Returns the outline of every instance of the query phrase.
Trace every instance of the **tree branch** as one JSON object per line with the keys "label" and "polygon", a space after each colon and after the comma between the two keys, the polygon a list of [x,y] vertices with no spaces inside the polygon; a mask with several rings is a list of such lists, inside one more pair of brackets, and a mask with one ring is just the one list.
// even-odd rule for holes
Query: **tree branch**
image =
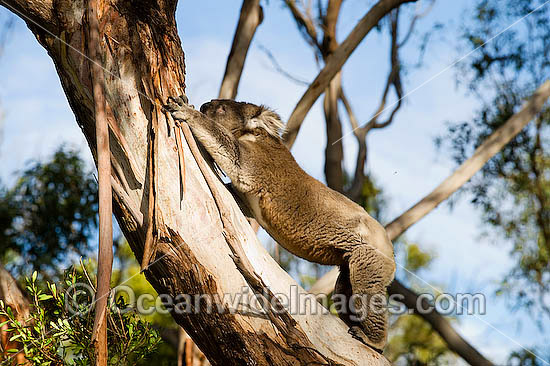
{"label": "tree branch", "polygon": [[[367,133],[372,129],[384,128],[391,124],[395,115],[401,106],[403,93],[400,75],[401,67],[399,59],[398,31],[399,15],[399,9],[395,9],[391,14],[391,36],[390,59],[391,68],[380,104],[378,109],[371,119],[364,128],[365,128]],[[397,97],[397,102],[388,119],[384,122],[378,124],[378,118],[384,110],[391,85],[393,86]]]}
{"label": "tree branch", "polygon": [[[339,96],[343,103],[348,114],[353,131],[359,146],[356,163],[354,178],[350,188],[346,191],[346,195],[352,200],[356,201],[360,198],[365,180],[365,165],[367,161],[367,156],[366,135],[373,129],[386,127],[392,123],[395,115],[402,105],[401,101],[403,93],[400,76],[401,66],[400,68],[398,38],[399,8],[392,10],[390,18],[391,30],[390,63],[391,61],[391,69],[387,79],[381,101],[378,109],[369,122],[363,126],[359,126],[350,104],[343,92],[341,87]],[[384,110],[391,85],[394,87],[398,100],[389,117],[384,123],[378,123],[378,118]]]}
{"label": "tree branch", "polygon": [[[409,26],[409,28],[405,36],[401,42],[399,42],[398,47],[401,47],[406,44],[409,40],[414,30],[416,24],[418,20],[426,16],[432,9],[435,4],[435,0],[431,0],[430,4],[428,6],[424,12],[420,13],[416,13],[413,17]],[[420,5],[420,3],[417,4]]]}
{"label": "tree branch", "polygon": [[[392,241],[436,207],[464,184],[491,158],[496,154],[511,140],[539,113],[546,101],[550,96],[550,81],[545,81],[518,112],[493,133],[475,150],[474,154],[429,194],[408,210],[386,226],[387,234]],[[332,292],[338,276],[338,269],[334,268],[317,281],[311,288],[310,292],[315,294]],[[402,288],[397,285],[393,289]],[[458,354],[464,358],[469,356]],[[395,292],[405,295],[407,293]],[[452,341],[452,337],[447,338]],[[436,326],[432,324],[437,331]]]}
{"label": "tree branch", "polygon": [[272,64],[274,69],[279,73],[291,81],[295,82],[296,84],[308,86],[309,82],[305,80],[293,75],[289,72],[284,69],[279,63],[276,58],[268,48],[260,44],[258,47],[262,51],[263,51]]}
{"label": "tree branch", "polygon": [[325,96],[323,106],[326,123],[326,131],[327,141],[325,149],[325,161],[324,170],[327,186],[343,194],[344,175],[342,163],[344,156],[343,152],[342,133],[342,128],[338,108],[338,93],[341,83],[341,75],[339,72],[336,77],[330,82],[329,87],[325,92]]}
{"label": "tree branch", "polygon": [[422,218],[435,208],[468,181],[476,172],[482,168],[484,164],[496,154],[526,126],[540,111],[542,107],[550,95],[550,81],[546,81],[537,90],[518,112],[509,119],[499,128],[495,131],[477,148],[472,156],[464,162],[445,180],[429,194],[408,210],[385,227],[390,238],[395,238],[400,235],[411,226]]}
{"label": "tree branch", "polygon": [[[338,73],[336,77],[329,83],[329,87],[325,91],[325,96],[323,105],[326,123],[326,131],[327,141],[325,149],[325,162],[324,169],[327,186],[339,192],[343,193],[344,189],[344,173],[342,163],[344,156],[343,152],[342,133],[342,128],[338,108],[338,96],[341,85],[341,73]],[[339,46],[336,39],[336,27],[341,8],[342,0],[329,0],[326,12],[323,16],[322,20],[323,34],[323,40],[320,51],[325,62]]]}
{"label": "tree branch", "polygon": [[233,99],[236,97],[239,84],[248,50],[257,28],[261,23],[263,19],[263,12],[260,4],[260,0],[243,0],[238,24],[234,36],[230,53],[228,57],[225,71],[219,94],[219,99]]}
{"label": "tree branch", "polygon": [[471,365],[476,366],[493,366],[492,362],[488,360],[470,344],[456,331],[445,317],[438,313],[435,307],[431,312],[419,311],[418,307],[421,303],[422,309],[430,309],[431,307],[426,298],[421,298],[414,292],[406,287],[398,280],[394,280],[388,288],[389,294],[400,295],[399,301],[406,305],[408,309],[412,309],[414,313],[420,316],[432,326],[435,331],[444,339],[450,349],[456,353],[467,362]]}
{"label": "tree branch", "polygon": [[294,142],[298,132],[305,117],[317,99],[328,86],[330,82],[340,70],[351,54],[368,33],[372,30],[385,15],[393,9],[405,3],[417,1],[415,0],[381,0],[375,4],[353,29],[347,37],[328,59],[324,67],[308,88],[296,106],[287,123],[287,132],[285,135],[285,144],[290,147]]}
{"label": "tree branch", "polygon": [[340,88],[339,97],[345,107],[348,117],[359,147],[357,153],[354,177],[352,184],[346,192],[347,196],[354,201],[356,201],[360,198],[365,180],[365,167],[367,159],[367,150],[366,137],[368,130],[358,127],[358,121],[353,111],[352,107],[345,94],[342,88]]}
{"label": "tree branch", "polygon": [[315,26],[314,21],[311,16],[303,13],[299,10],[294,0],[285,0],[285,3],[288,7],[293,17],[297,23],[307,43],[313,46],[315,50],[320,50],[321,46],[318,40],[317,30]]}
{"label": "tree branch", "polygon": [[[290,315],[314,348],[308,350],[293,347],[267,317],[260,316],[239,304],[236,310],[224,302],[214,302],[228,294],[243,295],[243,301],[249,300],[249,286],[233,262],[217,205],[226,206],[236,237],[251,264],[273,294],[281,294],[290,299],[301,298],[308,295],[270,256],[259,242],[231,195],[217,178],[212,180],[222,199],[215,201],[187,144],[183,141],[186,192],[183,201],[180,194],[181,184],[180,159],[173,125],[161,108],[169,96],[184,94],[185,65],[174,14],[175,0],[141,1],[139,9],[129,2],[100,2],[99,13],[106,17],[101,28],[105,41],[100,44],[105,75],[104,86],[107,118],[118,133],[110,133],[112,163],[121,167],[112,176],[114,191],[114,211],[120,226],[138,260],[142,261],[148,218],[153,216],[157,225],[154,236],[156,248],[145,276],[158,293],[168,295],[175,302],[171,315],[182,326],[214,365],[232,365],[255,364],[261,366],[277,364],[298,364],[304,357],[303,352],[311,353],[312,360],[325,354],[337,363],[352,365],[357,363],[387,365],[387,360],[350,336],[347,327],[339,318],[318,310],[314,301],[306,301],[304,311]],[[90,70],[84,57],[85,51],[82,35],[87,33],[86,24],[82,18],[86,5],[66,0],[56,0],[54,12],[63,21],[62,38],[37,25],[31,29],[53,60],[67,98],[94,156],[97,150]],[[152,189],[148,170],[150,125],[155,122],[154,184]],[[184,311],[177,310],[188,308],[186,298],[181,295],[190,295],[193,302],[200,296],[200,306]],[[154,213],[149,209],[148,196],[155,193]],[[215,306],[208,308],[205,298],[211,299]]]}
{"label": "tree branch", "polygon": [[56,34],[58,33],[57,20],[53,12],[53,0],[0,0],[0,5],[4,6],[9,10],[17,14],[25,14],[28,19],[23,19],[29,27],[35,27],[38,25],[47,29]]}

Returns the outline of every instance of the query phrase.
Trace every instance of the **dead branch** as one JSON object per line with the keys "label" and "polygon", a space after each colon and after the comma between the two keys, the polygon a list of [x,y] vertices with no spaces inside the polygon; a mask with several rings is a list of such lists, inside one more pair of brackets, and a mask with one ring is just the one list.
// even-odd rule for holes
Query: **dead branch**
{"label": "dead branch", "polygon": [[285,135],[285,142],[288,147],[292,146],[296,138],[298,132],[305,117],[317,99],[328,86],[330,82],[341,69],[351,54],[368,33],[374,28],[383,17],[393,9],[405,3],[417,1],[415,0],[379,0],[358,23],[342,43],[328,59],[324,67],[308,88],[296,106],[287,123],[287,132]]}
{"label": "dead branch", "polygon": [[[395,115],[402,105],[402,99],[403,93],[400,76],[401,66],[400,68],[398,39],[399,7],[390,12],[391,36],[390,57],[391,69],[387,79],[381,101],[377,110],[369,122],[362,126],[358,125],[357,119],[353,113],[350,103],[345,96],[341,87],[340,89],[339,96],[345,107],[359,147],[357,156],[353,182],[350,187],[346,192],[346,195],[353,200],[357,201],[360,197],[366,177],[364,172],[367,159],[367,154],[366,137],[372,129],[382,128],[386,127],[392,123]],[[391,85],[393,86],[398,100],[386,122],[379,123],[378,118],[384,110]]]}
{"label": "dead branch", "polygon": [[[426,16],[432,10],[434,5],[435,5],[435,0],[431,0],[431,1],[427,8],[422,12],[417,12],[413,17],[410,24],[407,32],[405,36],[401,42],[399,42],[398,47],[401,47],[407,43],[413,33],[417,21]],[[420,3],[418,3],[418,7],[420,7]]]}
{"label": "dead branch", "polygon": [[309,82],[305,80],[295,76],[291,74],[282,67],[277,60],[277,59],[269,49],[262,45],[259,45],[258,48],[265,53],[265,54],[272,64],[275,71],[279,73],[288,79],[300,85],[309,85]]}
{"label": "dead branch", "polygon": [[[400,75],[401,67],[398,52],[399,52],[398,39],[399,9],[395,9],[391,14],[390,18],[391,24],[391,36],[390,59],[391,69],[389,74],[387,80],[383,95],[378,109],[369,122],[363,127],[367,133],[372,129],[384,128],[391,124],[395,115],[401,106],[403,93]],[[389,117],[385,122],[379,123],[378,118],[385,109],[389,92],[391,86],[393,86],[397,97],[397,101]]]}
{"label": "dead branch", "polygon": [[263,19],[263,12],[260,4],[260,0],[244,0],[241,9],[239,21],[235,32],[230,53],[228,57],[225,71],[219,94],[219,99],[235,99],[239,83],[242,73],[246,57],[253,37],[257,28],[261,23]]}

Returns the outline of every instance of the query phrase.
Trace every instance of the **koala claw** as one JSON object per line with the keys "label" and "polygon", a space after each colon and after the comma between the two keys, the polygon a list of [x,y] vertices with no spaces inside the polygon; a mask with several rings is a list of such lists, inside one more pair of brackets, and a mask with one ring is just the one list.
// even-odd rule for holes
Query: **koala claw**
{"label": "koala claw", "polygon": [[194,110],[194,106],[188,104],[188,99],[186,95],[182,95],[178,97],[168,97],[167,104],[163,106],[165,110],[171,113],[172,117],[177,120],[187,120],[191,115],[189,110]]}
{"label": "koala claw", "polygon": [[383,353],[383,345],[381,345],[375,344],[369,340],[369,339],[360,327],[356,326],[353,326],[348,329],[348,333],[355,339],[367,345],[371,348],[377,352],[381,354]]}
{"label": "koala claw", "polygon": [[184,94],[181,95],[177,97],[169,97],[168,100],[169,103],[175,103],[181,106],[189,104],[188,103],[188,97]]}

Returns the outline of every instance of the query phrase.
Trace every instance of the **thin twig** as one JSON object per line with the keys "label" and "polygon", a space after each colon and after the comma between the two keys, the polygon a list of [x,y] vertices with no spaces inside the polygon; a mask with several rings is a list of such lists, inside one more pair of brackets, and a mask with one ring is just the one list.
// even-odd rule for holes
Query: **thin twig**
{"label": "thin twig", "polygon": [[258,48],[265,53],[268,58],[271,62],[274,68],[277,72],[281,74],[288,79],[300,85],[309,85],[309,82],[305,80],[298,77],[294,76],[282,68],[280,64],[278,62],[276,58],[269,49],[262,45],[258,45]]}

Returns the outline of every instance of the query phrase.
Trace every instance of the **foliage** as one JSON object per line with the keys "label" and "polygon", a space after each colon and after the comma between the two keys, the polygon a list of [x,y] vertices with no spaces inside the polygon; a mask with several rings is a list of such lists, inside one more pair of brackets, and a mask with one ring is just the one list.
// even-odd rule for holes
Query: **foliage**
{"label": "foliage", "polygon": [[522,350],[512,352],[508,360],[508,364],[511,366],[541,366],[549,364],[537,355],[541,355],[538,350],[534,350],[520,349]]}
{"label": "foliage", "polygon": [[381,189],[371,175],[365,176],[365,180],[360,197],[358,203],[372,216],[379,221],[381,221],[383,217],[382,214],[387,206],[386,199]]}
{"label": "foliage", "polygon": [[386,349],[384,354],[392,363],[403,362],[407,365],[440,365],[447,364],[450,353],[446,344],[438,334],[433,330],[431,326],[420,317],[416,315],[402,315],[393,323],[391,329],[392,335]]}
{"label": "foliage", "polygon": [[410,243],[406,243],[405,249],[406,257],[405,263],[408,270],[414,273],[421,269],[429,266],[433,259],[433,255],[427,252],[422,251],[418,244]]}
{"label": "foliage", "polygon": [[[118,264],[118,269],[113,270],[113,279],[116,279],[117,283],[113,283],[112,287],[119,285],[127,286],[131,288],[136,298],[145,294],[149,294],[156,299],[158,294],[147,280],[142,272],[139,264],[136,260],[127,240],[121,240],[116,251],[116,256]],[[174,328],[178,327],[172,317],[166,313],[153,312],[151,315],[142,315],[142,318],[157,326]],[[143,306],[147,308],[151,307],[155,305],[154,300],[150,303],[144,300]],[[125,301],[130,301],[126,293],[122,292],[119,294],[123,297]]]}
{"label": "foliage", "polygon": [[[12,334],[11,340],[21,342],[27,360],[39,365],[94,365],[94,359],[92,343],[93,311],[88,311],[88,307],[92,300],[89,293],[80,293],[76,298],[66,290],[83,282],[88,276],[73,269],[65,273],[63,286],[58,286],[54,283],[47,282],[45,290],[40,289],[36,281],[37,273],[33,274],[32,278],[27,278],[27,290],[32,301],[31,308],[31,317],[24,324],[16,320],[10,308],[0,302],[0,315],[7,318],[8,331]],[[119,298],[116,307],[109,307],[108,331],[109,365],[141,365],[155,350],[160,341],[158,333],[131,311],[126,312],[124,301]],[[3,364],[9,365],[11,360],[7,359]],[[78,311],[68,311],[72,308]]]}
{"label": "foliage", "polygon": [[[498,154],[487,163],[482,170],[464,189],[473,195],[472,201],[483,213],[484,222],[501,238],[508,239],[512,244],[511,253],[517,260],[516,267],[503,279],[501,292],[508,294],[514,305],[532,309],[534,314],[542,314],[538,309],[543,309],[550,316],[550,308],[544,304],[543,297],[550,289],[550,110],[547,106],[538,117]],[[516,112],[524,101],[550,74],[550,9],[546,6],[535,11],[544,1],[510,0],[504,1],[484,0],[476,7],[473,19],[464,31],[464,36],[471,49],[483,46],[474,54],[471,62],[465,66],[460,75],[482,102],[481,108],[472,122],[455,123],[450,126],[449,134],[436,142],[447,141],[454,159],[460,164],[482,141]],[[524,16],[514,28],[493,39],[495,34]]]}
{"label": "foliage", "polygon": [[[66,267],[71,255],[77,260],[78,254],[89,253],[89,242],[97,233],[97,185],[91,171],[86,171],[84,161],[80,158],[77,151],[61,146],[54,154],[51,160],[43,163],[35,161],[18,178],[13,188],[0,187],[0,261],[9,265],[11,272],[19,276],[32,269],[42,269],[37,283],[45,284],[39,278],[52,278],[58,281],[63,275],[62,268]],[[139,272],[139,267],[126,241],[120,240],[115,243],[116,266],[113,275],[114,285],[123,281],[135,291],[136,296],[145,293],[149,293],[156,297],[156,292]],[[154,358],[161,364],[172,364],[175,359],[175,351],[167,345],[161,345]],[[156,326],[176,326],[173,320],[168,315],[155,313],[141,317]],[[124,317],[119,320],[119,327],[125,329],[135,323],[135,319]],[[95,272],[95,261],[86,261],[86,268],[91,273]],[[127,300],[122,291],[118,300],[123,301]],[[40,291],[51,291],[45,285]],[[40,301],[39,305],[47,305]]]}
{"label": "foliage", "polygon": [[18,268],[31,267],[36,270],[55,269],[72,253],[80,254],[86,248],[90,237],[94,234],[97,227],[97,185],[91,172],[85,169],[85,164],[76,151],[62,147],[53,154],[52,160],[46,163],[32,162],[29,168],[23,172],[14,187],[10,189],[0,188],[0,253],[16,253],[21,258]]}
{"label": "foliage", "polygon": [[[410,314],[402,314],[391,322],[389,341],[384,354],[393,364],[403,364],[412,366],[423,365],[433,366],[450,364],[456,357],[448,348],[445,342],[431,326],[418,315]],[[397,248],[398,256],[403,258],[404,267],[407,268],[406,277],[409,286],[424,293],[433,292],[433,288],[425,288],[425,284],[418,281],[415,274],[424,269],[428,269],[433,257],[432,253],[422,251],[418,244],[411,243],[403,238]]]}

